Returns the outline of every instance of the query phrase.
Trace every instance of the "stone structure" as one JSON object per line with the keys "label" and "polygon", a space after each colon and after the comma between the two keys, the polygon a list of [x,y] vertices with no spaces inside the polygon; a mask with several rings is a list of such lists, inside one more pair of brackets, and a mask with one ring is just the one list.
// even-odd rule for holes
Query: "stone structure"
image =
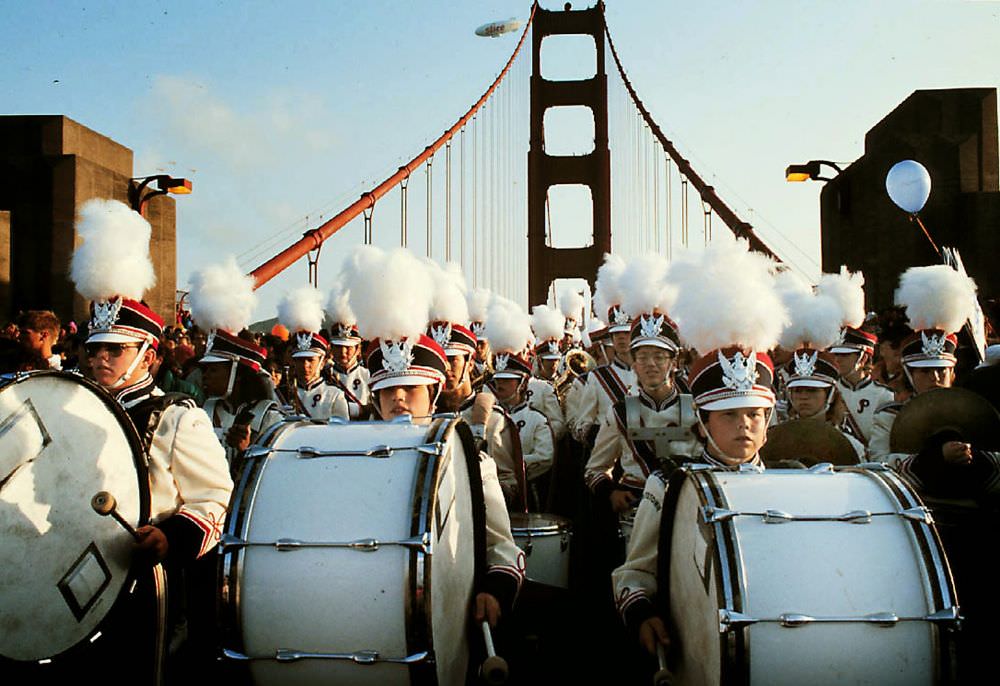
{"label": "stone structure", "polygon": [[[0,116],[0,320],[10,320],[17,312],[30,309],[52,309],[64,320],[85,321],[88,305],[76,292],[68,277],[70,259],[77,240],[74,224],[77,207],[91,198],[107,198],[128,202],[129,181],[134,176],[132,150],[64,116]],[[156,287],[145,295],[146,302],[169,322],[173,319],[176,278],[175,200],[159,195],[146,204],[146,215],[152,227],[151,254],[156,273]]]}
{"label": "stone structure", "polygon": [[916,223],[890,201],[885,188],[886,174],[897,161],[914,158],[928,169],[932,180],[931,195],[920,216],[937,245],[958,247],[968,272],[978,284],[982,301],[1000,295],[1000,272],[995,265],[1000,249],[1000,154],[998,147],[997,90],[984,88],[916,91],[866,134],[864,155],[826,185],[821,194],[822,264],[824,272],[838,271],[841,265],[864,272],[869,310],[891,306],[899,275],[910,266],[936,264],[942,262]]}

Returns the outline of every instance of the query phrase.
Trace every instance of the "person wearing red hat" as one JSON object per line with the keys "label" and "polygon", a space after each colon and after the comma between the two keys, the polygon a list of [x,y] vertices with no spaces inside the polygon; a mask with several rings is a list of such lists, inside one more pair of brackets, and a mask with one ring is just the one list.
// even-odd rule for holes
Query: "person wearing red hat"
{"label": "person wearing red hat", "polygon": [[150,521],[137,528],[136,557],[148,566],[137,573],[138,590],[125,599],[120,618],[108,631],[105,646],[119,646],[119,654],[143,671],[131,674],[138,682],[151,683],[163,675],[167,621],[163,608],[166,578],[163,569],[170,568],[170,582],[178,581],[172,570],[180,571],[211,551],[219,541],[233,484],[222,447],[216,438],[207,414],[186,395],[166,395],[156,386],[149,372],[163,329],[163,320],[137,298],[153,284],[153,270],[148,251],[151,226],[141,217],[120,202],[93,199],[81,208],[77,231],[85,239],[74,255],[70,272],[80,294],[91,300],[92,317],[85,345],[91,377],[121,404],[135,426],[148,462],[150,502]]}
{"label": "person wearing red hat", "polygon": [[356,318],[349,305],[349,293],[338,288],[331,291],[328,301],[326,312],[332,319],[330,342],[329,364],[325,371],[327,378],[343,392],[348,404],[350,420],[354,421],[367,418],[370,408],[369,371],[361,362],[362,340],[358,332]]}
{"label": "person wearing red hat", "polygon": [[[690,368],[689,379],[700,448],[696,456],[686,461],[728,470],[746,466],[764,469],[759,451],[766,441],[766,432],[776,400],[773,388],[774,367],[768,355],[760,351],[773,349],[787,319],[787,311],[775,291],[770,260],[749,251],[744,241],[716,240],[699,255],[671,268],[670,278],[678,287],[677,301],[670,307],[688,346],[706,352]],[[617,608],[626,626],[649,653],[655,654],[657,645],[667,646],[671,642],[664,619],[658,615],[654,601],[657,591],[658,548],[661,514],[667,486],[667,470],[656,470],[648,477],[636,515],[625,562],[611,573]],[[722,309],[714,305],[733,300],[735,295],[740,301]]]}
{"label": "person wearing red hat", "polygon": [[874,412],[879,408],[894,401],[893,389],[874,380],[870,372],[871,364],[878,341],[878,337],[871,333],[850,327],[844,327],[840,340],[828,349],[834,356],[839,375],[837,386],[848,411],[853,431],[865,444],[871,439]]}
{"label": "person wearing red hat", "polygon": [[295,290],[284,297],[279,304],[279,319],[290,331],[289,341],[292,346],[291,355],[295,379],[294,392],[290,397],[295,411],[314,420],[326,420],[336,416],[347,421],[350,413],[346,396],[343,390],[326,380],[322,374],[329,352],[329,343],[319,332],[323,319],[322,294],[310,285]]}
{"label": "person wearing red hat", "polygon": [[[404,249],[386,252],[372,246],[361,246],[347,259],[339,280],[351,284],[350,306],[357,313],[361,336],[372,341],[367,359],[373,408],[378,419],[391,420],[407,415],[415,422],[428,422],[435,411],[449,368],[447,353],[432,337],[420,332],[427,330],[434,283],[426,265]],[[475,597],[473,612],[476,622],[487,621],[494,627],[501,617],[510,613],[524,579],[524,555],[514,542],[496,464],[485,452],[480,451],[480,468],[486,516],[487,571]],[[383,287],[385,274],[405,274],[410,281],[404,292],[392,293]]]}

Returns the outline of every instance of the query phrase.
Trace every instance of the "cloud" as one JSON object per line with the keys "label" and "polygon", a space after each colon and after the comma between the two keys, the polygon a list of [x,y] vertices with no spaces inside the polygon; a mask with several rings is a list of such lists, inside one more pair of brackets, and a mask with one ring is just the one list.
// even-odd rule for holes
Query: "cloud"
{"label": "cloud", "polygon": [[182,155],[193,160],[214,159],[226,167],[239,172],[260,168],[303,153],[321,153],[331,149],[337,141],[331,130],[331,118],[322,101],[316,95],[281,92],[260,93],[231,103],[208,83],[175,75],[160,75],[154,81],[147,105],[162,128],[163,142],[178,157]]}

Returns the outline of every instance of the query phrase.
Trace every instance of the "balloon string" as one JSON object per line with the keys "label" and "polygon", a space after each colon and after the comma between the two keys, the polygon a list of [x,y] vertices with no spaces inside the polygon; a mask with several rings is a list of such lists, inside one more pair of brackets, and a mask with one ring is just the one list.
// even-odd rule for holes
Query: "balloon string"
{"label": "balloon string", "polygon": [[927,229],[916,212],[910,215],[911,221],[916,221],[938,256],[940,257],[941,253],[939,249],[932,238]]}

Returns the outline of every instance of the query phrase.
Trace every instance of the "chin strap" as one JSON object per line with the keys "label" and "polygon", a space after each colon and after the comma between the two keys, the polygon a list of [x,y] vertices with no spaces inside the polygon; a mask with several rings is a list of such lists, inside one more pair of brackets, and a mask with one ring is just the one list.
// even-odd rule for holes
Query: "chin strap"
{"label": "chin strap", "polygon": [[127,369],[119,379],[108,388],[113,389],[120,388],[130,377],[135,370],[142,359],[145,352],[150,346],[149,339],[143,341],[137,352],[137,355]]}
{"label": "chin strap", "polygon": [[222,398],[228,399],[232,392],[234,386],[237,369],[238,362],[234,360],[230,362],[230,371],[226,391]]}

